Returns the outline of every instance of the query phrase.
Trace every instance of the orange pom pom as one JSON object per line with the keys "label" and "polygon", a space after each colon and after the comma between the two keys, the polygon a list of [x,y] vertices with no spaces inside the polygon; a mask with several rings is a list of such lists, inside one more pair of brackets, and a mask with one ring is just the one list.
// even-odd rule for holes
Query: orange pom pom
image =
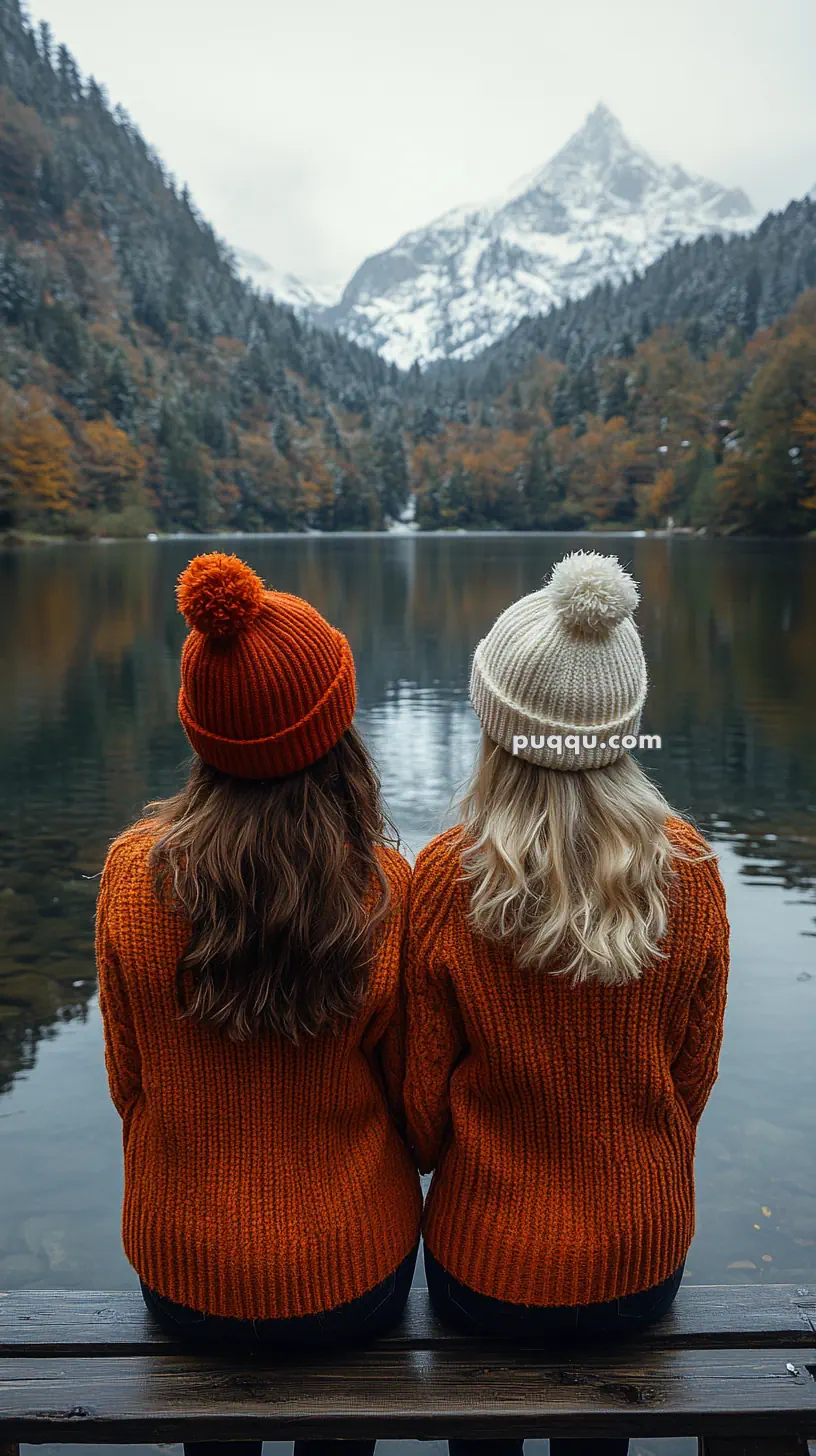
{"label": "orange pom pom", "polygon": [[211,637],[226,638],[249,627],[258,615],[264,603],[264,585],[254,571],[235,555],[215,552],[196,556],[179,578],[177,589],[178,606],[188,625]]}

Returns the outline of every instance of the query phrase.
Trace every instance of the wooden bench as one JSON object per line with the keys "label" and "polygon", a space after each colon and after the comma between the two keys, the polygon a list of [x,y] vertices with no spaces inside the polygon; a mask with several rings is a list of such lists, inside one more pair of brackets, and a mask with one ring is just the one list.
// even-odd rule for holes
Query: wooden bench
{"label": "wooden bench", "polygon": [[25,1291],[0,1294],[0,1456],[17,1456],[19,1442],[112,1443],[346,1437],[421,1438],[521,1436],[695,1437],[706,1456],[808,1456],[807,1437],[816,1437],[816,1291],[789,1285],[761,1286],[684,1286],[672,1311],[653,1329],[618,1346],[516,1348],[450,1334],[433,1319],[424,1290],[413,1291],[404,1319],[395,1331],[367,1349],[307,1357],[231,1356],[192,1352],[164,1334],[149,1317],[138,1293]]}

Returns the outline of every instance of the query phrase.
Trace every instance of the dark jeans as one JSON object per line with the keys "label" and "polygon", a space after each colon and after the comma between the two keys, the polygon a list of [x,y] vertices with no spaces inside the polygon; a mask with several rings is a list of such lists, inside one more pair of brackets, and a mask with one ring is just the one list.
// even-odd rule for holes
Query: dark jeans
{"label": "dark jeans", "polygon": [[[321,1351],[351,1344],[367,1344],[395,1324],[405,1308],[417,1258],[417,1245],[392,1274],[362,1296],[324,1312],[293,1318],[251,1320],[214,1316],[179,1305],[149,1289],[145,1284],[141,1284],[145,1305],[168,1333],[216,1350],[247,1353],[279,1349]],[[296,1440],[294,1456],[373,1456],[375,1441]],[[262,1456],[262,1440],[241,1442],[184,1442],[185,1456]]]}
{"label": "dark jeans", "polygon": [[[671,1276],[652,1288],[609,1301],[579,1306],[544,1307],[520,1305],[494,1299],[470,1289],[453,1278],[425,1247],[424,1258],[430,1300],[438,1317],[460,1333],[489,1335],[518,1344],[563,1339],[586,1341],[607,1340],[635,1333],[653,1324],[666,1313],[680,1288],[685,1261]],[[627,1456],[629,1443],[627,1438],[605,1440],[556,1438],[549,1441],[550,1456]],[[500,1440],[449,1440],[449,1456],[523,1456],[523,1439]]]}

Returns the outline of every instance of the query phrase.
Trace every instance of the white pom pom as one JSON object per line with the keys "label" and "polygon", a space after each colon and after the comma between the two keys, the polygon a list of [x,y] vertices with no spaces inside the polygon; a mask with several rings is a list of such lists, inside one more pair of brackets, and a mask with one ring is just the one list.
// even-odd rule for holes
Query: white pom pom
{"label": "white pom pom", "polygon": [[547,589],[556,611],[566,625],[586,634],[604,636],[634,611],[639,601],[638,589],[633,579],[620,565],[616,557],[581,550],[567,556],[555,566]]}

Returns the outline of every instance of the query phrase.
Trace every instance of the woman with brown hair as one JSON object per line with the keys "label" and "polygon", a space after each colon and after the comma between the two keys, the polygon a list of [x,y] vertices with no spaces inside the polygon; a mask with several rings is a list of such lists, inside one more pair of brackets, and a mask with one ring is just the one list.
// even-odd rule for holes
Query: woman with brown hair
{"label": "woman with brown hair", "polygon": [[[179,579],[178,602],[191,630],[183,646],[179,716],[196,755],[185,787],[118,838],[106,858],[97,912],[97,963],[110,1091],[123,1123],[125,1170],[123,1241],[150,1310],[175,1335],[247,1348],[320,1348],[374,1337],[395,1322],[404,1308],[416,1257],[422,1197],[415,1165],[400,1132],[403,1052],[399,974],[410,870],[388,844],[376,770],[354,726],[355,673],[348,641],[301,598],[265,589],[256,574],[235,557],[214,553],[196,558]],[[335,1451],[338,1443],[301,1442],[301,1452]],[[340,1450],[366,1456],[374,1442],[348,1442]],[[210,1443],[191,1443],[187,1456],[209,1452]],[[260,1456],[261,1442],[237,1445]]]}
{"label": "woman with brown hair", "polygon": [[[697,832],[676,814],[629,753],[637,736],[647,683],[641,642],[631,615],[639,599],[635,584],[614,558],[580,551],[558,563],[547,586],[507,608],[475,651],[470,696],[483,730],[480,758],[456,828],[439,836],[418,855],[412,884],[407,963],[407,1061],[405,1100],[409,1138],[423,1172],[434,1172],[423,1221],[428,1292],[439,1317],[460,1331],[485,1333],[515,1342],[625,1337],[659,1320],[677,1295],[694,1229],[694,1157],[697,1126],[716,1077],[725,1012],[729,933],[722,885],[712,853]],[[626,1456],[627,1440],[550,1440],[551,1456]],[[450,1441],[453,1456],[521,1456],[522,1441]]]}

